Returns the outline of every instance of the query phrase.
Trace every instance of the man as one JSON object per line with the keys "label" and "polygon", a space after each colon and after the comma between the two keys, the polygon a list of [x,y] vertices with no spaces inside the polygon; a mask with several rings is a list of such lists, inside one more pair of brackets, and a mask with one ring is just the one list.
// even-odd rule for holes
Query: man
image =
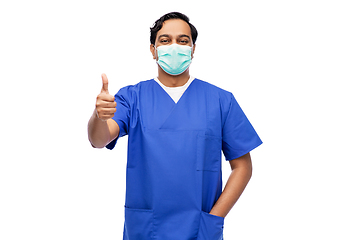
{"label": "man", "polygon": [[[108,80],[105,74],[102,75],[103,86],[101,92],[97,97],[96,108],[89,121],[88,130],[89,139],[93,147],[100,148],[106,147],[112,149],[115,145],[118,137],[128,135],[128,157],[127,164],[124,239],[136,240],[149,239],[172,240],[218,240],[222,239],[224,218],[241,195],[251,177],[252,169],[250,151],[262,143],[258,136],[231,93],[190,76],[189,67],[195,50],[197,34],[196,29],[185,15],[174,12],[165,15],[155,22],[151,29],[150,50],[158,65],[158,77],[132,86],[123,87],[113,98],[108,91]],[[222,192],[221,150],[229,161],[232,172]]]}

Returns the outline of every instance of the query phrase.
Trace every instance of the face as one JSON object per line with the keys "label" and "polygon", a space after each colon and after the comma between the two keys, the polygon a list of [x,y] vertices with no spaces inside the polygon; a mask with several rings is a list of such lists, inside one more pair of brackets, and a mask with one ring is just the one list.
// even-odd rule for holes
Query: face
{"label": "face", "polygon": [[151,44],[150,49],[152,53],[154,59],[157,59],[157,56],[156,47],[167,45],[170,45],[175,43],[181,45],[191,46],[193,47],[192,52],[192,58],[195,48],[195,43],[194,45],[192,44],[191,31],[190,26],[184,21],[180,19],[171,19],[164,22],[162,27],[158,32],[156,38],[155,45]]}

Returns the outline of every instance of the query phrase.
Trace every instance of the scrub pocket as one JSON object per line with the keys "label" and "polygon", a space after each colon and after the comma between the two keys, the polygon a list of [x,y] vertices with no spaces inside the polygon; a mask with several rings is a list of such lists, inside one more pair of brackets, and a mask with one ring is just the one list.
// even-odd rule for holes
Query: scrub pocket
{"label": "scrub pocket", "polygon": [[223,232],[224,218],[210,214],[205,212],[201,212],[200,224],[198,236],[197,240],[223,240]]}
{"label": "scrub pocket", "polygon": [[124,236],[124,240],[147,240],[152,239],[154,238],[153,227],[153,212],[152,210],[142,209],[134,209],[125,207],[125,213]]}
{"label": "scrub pocket", "polygon": [[197,138],[197,170],[202,171],[219,171],[221,168],[221,156],[222,142],[221,138],[212,136],[202,135],[198,135]]}

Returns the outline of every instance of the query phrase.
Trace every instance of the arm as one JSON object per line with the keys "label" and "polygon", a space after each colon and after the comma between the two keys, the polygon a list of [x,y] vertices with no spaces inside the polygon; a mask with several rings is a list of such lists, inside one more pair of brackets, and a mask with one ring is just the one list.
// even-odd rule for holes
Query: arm
{"label": "arm", "polygon": [[110,95],[108,91],[108,80],[105,74],[102,74],[103,87],[102,88],[101,93],[97,96],[96,107],[89,121],[88,126],[88,137],[90,142],[93,147],[98,148],[102,148],[104,147],[113,140],[119,135],[119,126],[115,121],[111,119],[116,111],[116,104],[114,96]]}
{"label": "arm", "polygon": [[97,114],[95,109],[94,112],[91,117],[88,124],[88,137],[91,144],[94,148],[102,148],[104,147],[116,138],[119,134],[119,127],[117,123],[112,119],[109,119],[105,121],[97,117]]}
{"label": "arm", "polygon": [[250,179],[252,174],[252,166],[250,153],[248,153],[243,156],[236,159],[230,161],[232,171],[230,176],[227,182],[223,192],[211,210],[210,214],[219,216],[224,217],[228,214],[231,209],[235,204],[244,190]]}

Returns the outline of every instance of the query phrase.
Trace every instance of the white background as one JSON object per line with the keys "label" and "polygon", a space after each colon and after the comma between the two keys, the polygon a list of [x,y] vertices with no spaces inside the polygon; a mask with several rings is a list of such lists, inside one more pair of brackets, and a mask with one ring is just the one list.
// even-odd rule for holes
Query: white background
{"label": "white background", "polygon": [[[123,215],[127,137],[120,139],[114,151],[92,149],[87,138],[87,122],[93,110],[96,96],[101,90],[101,73],[107,73],[110,93],[115,94],[121,87],[154,77],[158,72],[149,50],[149,29],[157,18],[170,11],[179,11],[187,14],[199,32],[194,61],[191,66],[191,74],[216,85],[233,93],[264,142],[264,144],[252,152],[254,169],[253,177],[244,193],[225,221],[225,240],[294,239],[360,239],[359,152],[360,116],[359,112],[360,48],[360,10],[358,1],[337,0],[268,1],[264,0],[244,1],[67,1],[4,1],[0,5],[0,71],[1,80],[0,109],[1,118],[0,131],[1,145],[0,180],[0,239],[36,239],[41,240],[74,239],[121,239],[123,227]],[[229,176],[229,165],[224,162],[224,181]]]}

